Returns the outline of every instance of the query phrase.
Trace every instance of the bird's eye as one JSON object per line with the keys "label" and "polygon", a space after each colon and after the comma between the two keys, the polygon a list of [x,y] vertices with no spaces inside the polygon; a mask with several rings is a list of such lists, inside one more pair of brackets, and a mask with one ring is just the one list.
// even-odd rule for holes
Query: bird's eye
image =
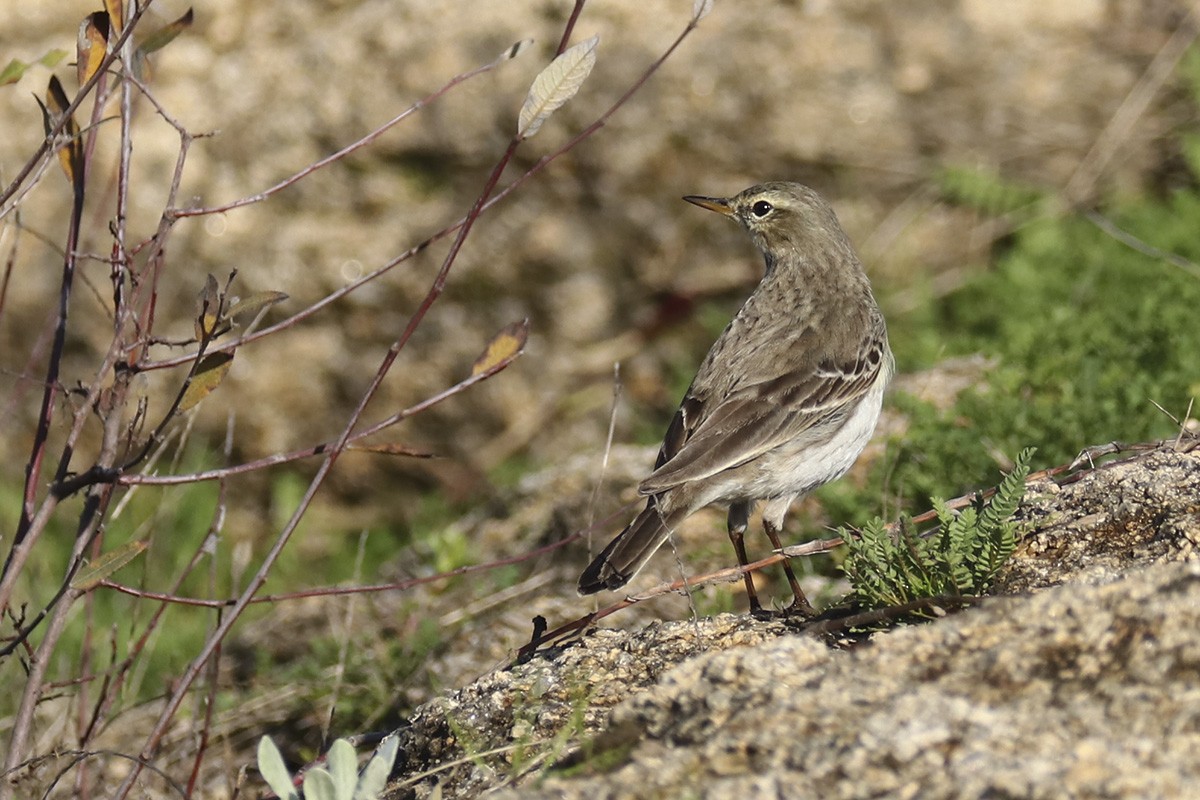
{"label": "bird's eye", "polygon": [[772,204],[763,200],[761,200],[754,203],[751,209],[752,213],[757,217],[761,219],[768,215],[774,208]]}

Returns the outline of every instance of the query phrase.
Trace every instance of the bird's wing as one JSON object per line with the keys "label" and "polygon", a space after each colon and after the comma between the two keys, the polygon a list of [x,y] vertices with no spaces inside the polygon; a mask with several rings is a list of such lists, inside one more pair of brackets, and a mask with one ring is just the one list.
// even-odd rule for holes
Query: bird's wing
{"label": "bird's wing", "polygon": [[745,386],[720,400],[705,402],[692,396],[685,397],[668,430],[654,472],[638,486],[641,494],[656,494],[686,482],[707,478],[752,460],[785,443],[807,436],[816,444],[834,434],[859,399],[867,393],[884,372],[892,370],[884,336],[874,335],[865,340],[854,360],[824,360],[814,369],[786,373],[774,379]]}

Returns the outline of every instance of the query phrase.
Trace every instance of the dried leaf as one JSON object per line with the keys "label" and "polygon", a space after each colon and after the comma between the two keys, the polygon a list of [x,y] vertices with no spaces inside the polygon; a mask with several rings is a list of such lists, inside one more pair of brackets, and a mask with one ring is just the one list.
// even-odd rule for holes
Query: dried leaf
{"label": "dried leaf", "polygon": [[507,326],[494,337],[483,352],[475,362],[472,369],[472,375],[477,375],[506,365],[522,352],[527,340],[529,328],[528,320],[526,319]]}
{"label": "dried leaf", "polygon": [[71,588],[80,591],[89,591],[127,564],[147,549],[148,542],[134,540],[102,555],[79,571],[71,582]]}
{"label": "dried leaf", "polygon": [[285,293],[278,291],[265,291],[255,293],[232,304],[228,312],[228,317],[233,317],[256,314],[261,310],[286,300],[290,297]]}
{"label": "dried leaf", "polygon": [[529,48],[535,41],[531,38],[526,38],[515,43],[501,53],[500,57],[493,63],[500,63],[505,61],[514,59]]}
{"label": "dried leaf", "polygon": [[383,443],[379,444],[350,445],[346,449],[351,450],[387,455],[392,455],[426,459],[439,458],[437,454],[428,451],[420,450],[398,443]]}
{"label": "dried leaf", "polygon": [[217,334],[222,318],[222,300],[218,283],[215,277],[209,272],[204,286],[198,296],[197,303],[197,315],[195,321],[195,328],[196,340],[201,341],[212,338]]}
{"label": "dried leaf", "polygon": [[714,4],[714,0],[694,0],[693,5],[693,22],[698,22],[711,12]]}
{"label": "dried leaf", "polygon": [[48,52],[35,62],[29,63],[13,58],[0,72],[0,86],[12,84],[20,80],[28,69],[38,64],[51,68],[55,67],[61,60],[67,56],[67,51],[60,49],[55,49]]}
{"label": "dried leaf", "polygon": [[520,112],[518,124],[518,137],[528,138],[534,135],[549,116],[574,96],[594,67],[599,36],[594,36],[569,48],[557,57],[536,77]]}
{"label": "dried leaf", "polygon": [[102,11],[92,13],[81,22],[78,34],[76,67],[78,83],[81,87],[97,72],[107,53],[110,28],[108,14]]}
{"label": "dried leaf", "polygon": [[123,29],[124,21],[124,4],[123,0],[104,0],[104,6],[109,16],[112,33],[119,33]]}
{"label": "dried leaf", "polygon": [[[79,138],[79,128],[71,115],[67,120],[62,132],[63,137],[69,137],[69,141],[63,144],[58,151],[60,163],[69,180],[74,184],[82,180],[82,162],[83,156],[82,143]],[[45,132],[48,137],[65,113],[70,104],[62,85],[56,76],[52,76],[49,80],[45,104],[38,100],[42,110]]]}
{"label": "dried leaf", "polygon": [[225,377],[229,370],[233,359],[233,353],[219,352],[205,355],[201,360],[179,404],[178,411],[183,412],[191,409],[218,387]]}
{"label": "dried leaf", "polygon": [[192,25],[194,18],[193,9],[189,8],[181,17],[149,35],[140,45],[137,49],[137,55],[143,57],[164,47],[172,41],[181,33]]}

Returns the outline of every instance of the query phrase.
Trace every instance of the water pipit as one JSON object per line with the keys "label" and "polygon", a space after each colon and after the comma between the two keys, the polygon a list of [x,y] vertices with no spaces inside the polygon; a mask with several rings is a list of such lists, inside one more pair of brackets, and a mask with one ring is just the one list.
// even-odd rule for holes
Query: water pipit
{"label": "water pipit", "polygon": [[[798,498],[847,472],[874,433],[885,388],[895,370],[884,321],[862,266],[832,209],[816,192],[798,183],[772,182],[752,187],[730,198],[687,196],[685,200],[740,222],[765,258],[765,275],[705,357],[665,435],[653,472],[638,487],[648,497],[646,508],[587,566],[578,583],[581,595],[622,587],[635,575],[685,517],[712,503],[728,504],[728,532],[740,566],[748,563],[743,535],[755,503],[764,499],[763,527],[774,549],[781,549],[780,532],[789,506]],[[814,613],[786,560],[782,563],[793,595],[790,611]],[[749,573],[744,578],[752,613],[762,609]]]}

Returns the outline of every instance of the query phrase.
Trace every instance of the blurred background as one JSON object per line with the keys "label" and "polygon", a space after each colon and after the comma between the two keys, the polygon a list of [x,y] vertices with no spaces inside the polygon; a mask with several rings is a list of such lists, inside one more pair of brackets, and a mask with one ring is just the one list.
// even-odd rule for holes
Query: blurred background
{"label": "blurred background", "polygon": [[[738,228],[679,201],[683,194],[729,195],[764,179],[802,180],[830,199],[866,264],[887,317],[900,372],[879,437],[853,474],[792,516],[795,540],[992,484],[1024,445],[1039,446],[1035,469],[1060,463],[1088,444],[1169,436],[1178,428],[1151,400],[1186,422],[1189,400],[1200,392],[1197,353],[1196,130],[1199,70],[1189,3],[1166,0],[911,0],[718,0],[712,13],[611,122],[482,217],[470,236],[443,295],[398,361],[366,417],[377,420],[459,381],[496,330],[527,316],[532,329],[525,355],[503,373],[380,437],[440,456],[417,460],[356,453],[343,456],[268,590],[414,577],[533,549],[606,517],[593,548],[618,530],[667,422],[704,352],[760,276],[759,258]],[[235,294],[277,289],[291,296],[267,320],[297,312],[465,215],[512,134],[529,83],[552,56],[573,4],[564,0],[211,2],[196,6],[195,25],[152,58],[150,80],[156,98],[196,139],[183,170],[182,202],[215,205],[256,193],[367,133],[450,79],[532,36],[527,54],[455,90],[367,147],[261,204],[178,223],[160,296],[160,335],[187,338],[204,276],[238,270]],[[334,438],[431,282],[449,243],[440,243],[293,328],[240,349],[228,380],[195,411],[184,443],[161,462],[180,472],[223,464],[220,446],[232,424],[234,463]],[[533,612],[561,621],[593,607],[572,593],[588,549],[582,542],[537,562],[364,602],[339,713],[363,724],[402,715],[415,704],[500,662],[524,641]],[[0,230],[0,253],[13,264],[0,320],[3,542],[14,528],[60,268],[70,189],[57,172],[44,180]],[[690,0],[612,0],[587,4],[573,38],[601,37],[596,68],[579,93],[521,148],[502,185],[571,138],[616,101],[689,22]],[[229,660],[233,684],[303,688],[310,710],[270,713],[311,723],[339,654],[346,600],[280,604],[247,626]],[[267,470],[230,483],[218,560],[226,592],[278,531],[316,468],[315,462]],[[217,487],[141,488],[109,536],[153,539],[135,579],[153,587],[209,528]],[[131,230],[148,237],[160,218],[180,137],[143,102],[137,109]],[[91,261],[74,302],[64,383],[88,382],[110,338],[108,266]],[[95,3],[42,0],[9,14],[0,55],[32,61],[54,48],[73,49],[77,23]],[[39,67],[0,91],[0,178],[10,180],[44,135],[36,102],[50,71]],[[682,533],[681,558],[694,570],[733,563],[720,512],[698,515]],[[84,251],[108,253],[113,173],[102,146],[85,220]],[[150,696],[191,651],[165,645],[146,682]],[[165,408],[183,372],[141,378],[151,408]],[[743,607],[734,587],[715,587],[699,599],[703,612]],[[834,599],[836,558],[804,566]],[[616,621],[689,613],[677,597]],[[639,580],[653,586],[676,570],[666,553]],[[617,363],[621,366],[612,451],[604,467]],[[164,25],[188,7],[174,0],[153,6]],[[201,635],[207,622],[175,612],[182,632]],[[1099,228],[1111,219],[1149,255]]]}

